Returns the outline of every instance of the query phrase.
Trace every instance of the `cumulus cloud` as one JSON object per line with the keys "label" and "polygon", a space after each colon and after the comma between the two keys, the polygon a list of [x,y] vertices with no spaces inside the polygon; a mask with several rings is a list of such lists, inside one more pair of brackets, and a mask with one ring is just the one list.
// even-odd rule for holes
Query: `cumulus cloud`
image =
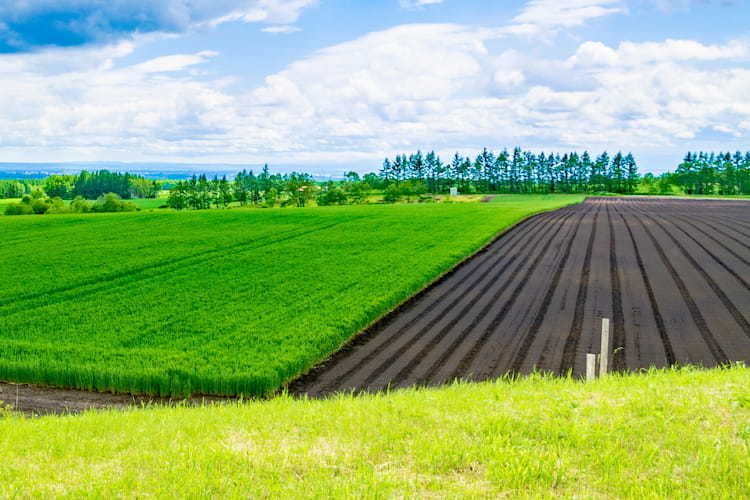
{"label": "cumulus cloud", "polygon": [[277,147],[336,150],[340,148],[374,152],[413,148],[426,144],[447,149],[458,146],[479,147],[483,144],[533,143],[585,147],[657,146],[697,136],[702,130],[722,125],[722,130],[740,131],[740,125],[750,117],[750,100],[741,87],[750,83],[750,72],[740,67],[705,70],[687,64],[695,60],[719,60],[740,57],[745,53],[741,41],[715,47],[672,40],[655,44],[622,44],[619,49],[607,49],[578,80],[572,68],[592,46],[584,43],[570,59],[541,61],[510,50],[494,55],[485,43],[497,34],[457,25],[415,25],[384,31],[324,50],[268,78],[265,85],[252,93],[244,102],[249,113],[270,118],[278,137]]}
{"label": "cumulus cloud", "polygon": [[[370,159],[418,148],[435,148],[444,152],[519,144],[544,149],[594,148],[659,148],[700,138],[707,132],[740,139],[750,137],[750,71],[747,67],[748,45],[741,39],[721,45],[709,45],[690,40],[667,40],[644,43],[625,42],[613,47],[597,42],[585,42],[557,59],[545,59],[519,49],[503,49],[494,40],[508,35],[508,30],[451,24],[403,25],[320,50],[270,76],[258,87],[241,89],[239,83],[202,71],[217,54],[207,51],[159,57],[139,64],[123,65],[134,49],[132,41],[62,53],[57,51],[18,55],[0,55],[0,77],[5,82],[0,97],[0,145],[6,153],[21,155],[26,151],[60,152],[80,157],[133,158],[134,151],[147,158],[183,159],[197,157],[216,160],[301,162]],[[543,21],[548,26],[570,26],[567,15]],[[598,3],[599,7],[614,8],[614,4]]]}
{"label": "cumulus cloud", "polygon": [[59,46],[66,47],[80,46],[92,43],[107,43],[137,34],[156,33],[180,33],[198,25],[213,25],[223,22],[236,20],[274,24],[289,24],[295,22],[303,9],[313,4],[317,0],[37,0],[33,1],[0,0],[0,53],[25,52],[41,47]]}

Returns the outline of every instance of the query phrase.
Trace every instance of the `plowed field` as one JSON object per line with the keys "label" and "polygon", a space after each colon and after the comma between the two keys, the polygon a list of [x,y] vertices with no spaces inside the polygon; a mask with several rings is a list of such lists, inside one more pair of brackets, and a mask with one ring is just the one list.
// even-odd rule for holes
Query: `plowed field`
{"label": "plowed field", "polygon": [[353,390],[371,391],[415,385],[437,385],[458,378],[477,380],[493,378],[508,373],[527,373],[536,370],[580,376],[584,373],[586,352],[598,352],[601,317],[612,318],[613,366],[616,371],[679,364],[713,366],[731,361],[750,361],[750,201],[623,198],[593,198],[582,204],[537,216],[510,230],[471,260],[357,337],[351,344],[291,386],[293,392],[314,395]]}

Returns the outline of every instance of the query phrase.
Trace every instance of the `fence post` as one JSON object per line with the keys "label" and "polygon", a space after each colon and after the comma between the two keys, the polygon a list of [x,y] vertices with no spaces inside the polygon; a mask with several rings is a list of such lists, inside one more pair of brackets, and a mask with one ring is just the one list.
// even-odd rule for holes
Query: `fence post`
{"label": "fence post", "polygon": [[586,378],[588,382],[596,378],[596,360],[597,356],[596,354],[588,353],[586,357]]}
{"label": "fence post", "polygon": [[602,321],[601,342],[600,365],[600,376],[606,375],[608,371],[608,363],[610,355],[610,322],[608,318],[603,318]]}

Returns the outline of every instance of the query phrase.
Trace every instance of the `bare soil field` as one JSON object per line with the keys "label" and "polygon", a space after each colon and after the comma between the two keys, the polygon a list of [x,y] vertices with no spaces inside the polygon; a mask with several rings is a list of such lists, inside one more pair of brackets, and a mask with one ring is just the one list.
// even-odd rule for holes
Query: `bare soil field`
{"label": "bare soil field", "polygon": [[612,318],[613,369],[621,371],[690,363],[709,367],[733,361],[750,362],[750,201],[631,198],[591,198],[582,204],[534,217],[510,230],[469,261],[358,336],[341,351],[290,386],[290,392],[317,396],[344,391],[372,391],[417,385],[437,385],[456,379],[484,380],[510,373],[526,374],[535,370],[583,376],[587,352],[598,352],[601,317]]}

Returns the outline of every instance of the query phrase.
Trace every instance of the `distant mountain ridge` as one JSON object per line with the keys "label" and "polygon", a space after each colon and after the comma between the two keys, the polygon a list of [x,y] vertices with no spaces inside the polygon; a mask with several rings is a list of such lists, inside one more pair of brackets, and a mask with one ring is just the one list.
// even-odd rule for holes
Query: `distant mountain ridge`
{"label": "distant mountain ridge", "polygon": [[[21,179],[43,179],[51,175],[72,175],[77,174],[84,170],[92,171],[104,169],[117,172],[137,174],[149,179],[157,180],[168,179],[180,180],[189,178],[194,175],[207,174],[205,175],[233,178],[236,174],[244,169],[258,172],[263,168],[263,164],[218,164],[166,163],[138,162],[134,163],[126,162],[72,162],[68,163],[40,162],[0,162],[0,180]],[[315,166],[291,165],[272,165],[268,167],[275,173],[288,173],[294,171],[309,173],[317,180],[334,180],[343,178],[343,172],[329,175],[321,173],[322,168]]]}

